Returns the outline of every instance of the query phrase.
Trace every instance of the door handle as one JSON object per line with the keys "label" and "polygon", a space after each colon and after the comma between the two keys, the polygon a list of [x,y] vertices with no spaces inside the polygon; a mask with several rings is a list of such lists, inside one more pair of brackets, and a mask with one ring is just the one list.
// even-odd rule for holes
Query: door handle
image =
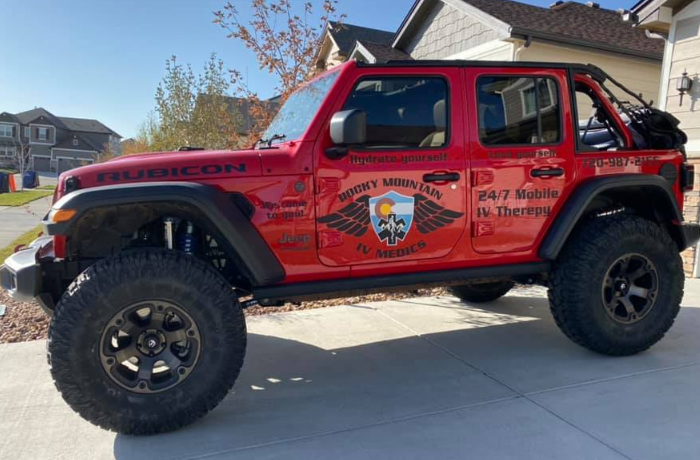
{"label": "door handle", "polygon": [[454,182],[460,180],[460,173],[431,173],[423,175],[423,182]]}
{"label": "door handle", "polygon": [[529,174],[533,177],[559,177],[564,175],[564,168],[541,168],[539,169],[532,169]]}

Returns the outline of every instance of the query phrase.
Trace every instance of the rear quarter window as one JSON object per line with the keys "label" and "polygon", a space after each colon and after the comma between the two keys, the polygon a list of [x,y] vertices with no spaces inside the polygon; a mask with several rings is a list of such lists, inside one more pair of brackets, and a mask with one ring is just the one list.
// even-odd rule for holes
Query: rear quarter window
{"label": "rear quarter window", "polygon": [[558,85],[554,79],[510,76],[484,76],[477,79],[477,89],[479,137],[481,143],[488,146],[509,145],[545,145],[561,142],[561,115]]}

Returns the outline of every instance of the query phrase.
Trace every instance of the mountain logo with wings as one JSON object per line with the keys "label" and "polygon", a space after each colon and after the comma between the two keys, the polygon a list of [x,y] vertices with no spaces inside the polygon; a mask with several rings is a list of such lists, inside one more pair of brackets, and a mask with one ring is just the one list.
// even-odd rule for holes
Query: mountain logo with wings
{"label": "mountain logo with wings", "polygon": [[399,241],[403,241],[410,230],[413,219],[415,198],[402,195],[394,191],[391,191],[377,197],[370,198],[368,203],[371,222],[374,230],[381,242],[385,242],[389,246],[396,246]]}
{"label": "mountain logo with wings", "polygon": [[444,207],[427,197],[418,193],[411,196],[406,196],[392,190],[382,195],[373,198],[368,195],[362,196],[336,212],[320,218],[319,222],[325,224],[331,228],[355,237],[362,237],[371,225],[380,241],[385,242],[389,246],[396,246],[400,241],[404,241],[411,229],[415,228],[420,234],[427,234],[453,223],[465,214]]}

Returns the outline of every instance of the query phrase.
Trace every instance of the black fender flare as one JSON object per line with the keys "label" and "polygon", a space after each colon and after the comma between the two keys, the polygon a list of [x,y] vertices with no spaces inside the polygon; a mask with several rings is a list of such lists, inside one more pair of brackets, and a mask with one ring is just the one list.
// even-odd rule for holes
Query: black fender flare
{"label": "black fender flare", "polygon": [[[555,260],[576,225],[583,216],[590,203],[598,196],[604,193],[626,189],[653,191],[655,196],[661,197],[662,202],[649,202],[648,206],[662,207],[667,216],[666,221],[683,221],[683,216],[669,181],[660,176],[641,174],[627,174],[595,178],[585,182],[574,190],[549,228],[538,251],[538,256],[545,260]],[[678,244],[681,251],[688,246],[686,234],[681,230],[680,225],[671,225],[679,229],[671,229],[671,235]]]}
{"label": "black fender flare", "polygon": [[63,197],[53,205],[52,211],[63,209],[75,210],[76,214],[69,221],[54,223],[48,219],[43,222],[48,235],[68,235],[75,224],[86,213],[97,208],[121,205],[157,203],[180,203],[197,209],[208,221],[208,225],[220,234],[228,248],[234,251],[253,285],[269,285],[284,280],[285,271],[267,244],[244,213],[231,199],[231,195],[206,185],[189,182],[152,182],[145,183],[114,185],[77,190]]}

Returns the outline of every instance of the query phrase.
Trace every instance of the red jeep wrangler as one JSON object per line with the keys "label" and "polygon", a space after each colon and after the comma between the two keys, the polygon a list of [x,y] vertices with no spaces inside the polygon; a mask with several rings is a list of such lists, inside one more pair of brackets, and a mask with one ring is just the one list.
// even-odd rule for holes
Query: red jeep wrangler
{"label": "red jeep wrangler", "polygon": [[[2,285],[18,300],[36,299],[53,317],[48,345],[49,362],[57,388],[72,408],[94,424],[124,433],[146,434],[176,429],[206,414],[223,399],[239,375],[247,345],[243,308],[252,304],[273,305],[317,298],[438,285],[450,286],[458,297],[474,303],[502,297],[517,281],[548,285],[552,312],[561,330],[577,344],[607,355],[628,355],[645,350],[663,337],[679,311],[684,279],[679,252],[700,239],[700,226],[682,222],[683,191],[693,188],[693,169],[685,163],[684,136],[675,118],[652,107],[594,66],[568,64],[417,61],[372,65],[350,62],[309,82],[287,100],[257,147],[241,151],[196,151],[135,155],[72,170],[60,176],[53,207],[44,222],[47,235],[6,260],[0,272]],[[636,102],[620,101],[622,93]]]}

